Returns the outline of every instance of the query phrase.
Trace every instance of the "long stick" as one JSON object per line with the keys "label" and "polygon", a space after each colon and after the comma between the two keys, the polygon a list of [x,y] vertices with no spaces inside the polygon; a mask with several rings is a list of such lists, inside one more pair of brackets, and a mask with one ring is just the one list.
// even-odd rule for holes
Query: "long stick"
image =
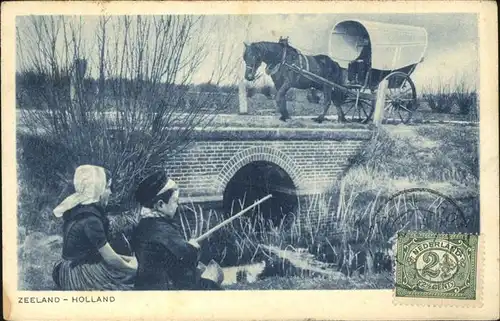
{"label": "long stick", "polygon": [[134,256],[134,253],[130,244],[130,243],[123,232],[121,234],[123,240],[125,241],[127,248],[131,254],[130,255],[130,256]]}
{"label": "long stick", "polygon": [[222,222],[209,230],[197,238],[195,239],[198,243],[202,241],[212,234],[213,233],[242,215],[259,204],[263,202],[272,197],[272,194],[270,194],[256,202],[250,206],[244,209],[230,218]]}
{"label": "long stick", "polygon": [[[323,84],[326,84],[335,89],[339,90],[344,93],[352,96],[356,96],[353,91],[348,89],[348,88],[330,81],[313,73],[306,70],[300,68],[294,64],[289,64],[285,62],[284,65],[289,68],[305,77],[312,81]],[[363,92],[359,92],[359,98],[366,100],[373,100],[374,96]]]}

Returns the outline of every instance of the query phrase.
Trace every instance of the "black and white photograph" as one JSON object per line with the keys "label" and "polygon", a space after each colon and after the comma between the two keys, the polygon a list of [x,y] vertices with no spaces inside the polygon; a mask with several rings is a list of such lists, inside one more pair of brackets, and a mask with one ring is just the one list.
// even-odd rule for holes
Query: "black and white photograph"
{"label": "black and white photograph", "polygon": [[287,1],[45,2],[13,2],[2,5],[2,242],[4,319],[205,319],[209,320],[308,319],[498,318],[498,310],[498,249],[498,44],[491,27],[497,22],[493,3],[464,1],[462,7],[451,1],[374,1]]}
{"label": "black and white photograph", "polygon": [[496,18],[487,2],[466,2],[458,9],[449,1],[430,4],[342,2],[220,1],[191,3],[180,1],[167,2],[98,2],[2,4],[2,223],[4,319],[44,319],[240,319],[372,319],[492,317],[498,310],[498,281],[490,276],[498,271],[498,130],[498,80],[495,39],[488,31]]}
{"label": "black and white photograph", "polygon": [[31,291],[308,290],[392,289],[396,234],[403,231],[428,231],[438,233],[480,233],[479,116],[483,106],[479,99],[479,45],[477,13],[325,14],[168,15],[28,15],[16,17],[15,77],[18,289]]}

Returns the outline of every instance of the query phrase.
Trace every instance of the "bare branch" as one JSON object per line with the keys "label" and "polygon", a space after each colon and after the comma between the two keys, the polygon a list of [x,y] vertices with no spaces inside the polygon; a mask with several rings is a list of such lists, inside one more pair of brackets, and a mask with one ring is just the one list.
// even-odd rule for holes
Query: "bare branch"
{"label": "bare branch", "polygon": [[[202,17],[176,16],[143,17],[139,16],[99,17],[93,33],[94,38],[85,38],[85,24],[83,18],[46,16],[30,17],[26,28],[18,31],[18,58],[21,62],[25,84],[19,87],[27,92],[20,104],[23,111],[23,124],[34,133],[42,129],[57,143],[71,151],[71,157],[60,161],[70,162],[73,167],[83,163],[102,164],[118,175],[114,201],[128,205],[131,189],[147,172],[163,166],[164,162],[191,143],[193,130],[197,128],[207,128],[219,108],[226,107],[232,97],[193,91],[193,86],[187,86],[193,74],[202,66],[211,50],[207,50],[210,39],[201,30],[217,30],[222,33],[219,25],[208,26]],[[225,51],[216,65],[207,64],[215,69],[212,78],[217,84],[227,78],[233,66],[228,63],[235,53]],[[221,43],[215,47],[223,51],[232,50],[231,44]]]}

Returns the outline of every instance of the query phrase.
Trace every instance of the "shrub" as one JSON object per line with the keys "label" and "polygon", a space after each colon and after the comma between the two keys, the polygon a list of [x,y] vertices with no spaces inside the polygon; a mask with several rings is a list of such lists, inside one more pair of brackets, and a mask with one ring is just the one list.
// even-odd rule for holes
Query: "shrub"
{"label": "shrub", "polygon": [[450,113],[452,109],[453,105],[453,94],[451,93],[451,89],[449,85],[446,85],[440,82],[435,86],[431,85],[423,89],[422,97],[426,101],[433,112],[438,113]]}
{"label": "shrub", "polygon": [[453,96],[454,96],[454,100],[459,108],[459,113],[463,115],[470,115],[471,119],[478,118],[477,111],[478,111],[477,104],[477,96],[476,89],[472,86],[467,85],[465,78],[462,78],[456,81],[455,86],[455,90]]}
{"label": "shrub", "polygon": [[238,93],[238,86],[234,85],[223,85],[219,87],[219,90],[224,93],[234,94]]}
{"label": "shrub", "polygon": [[213,83],[206,82],[206,83],[199,84],[195,87],[198,91],[203,92],[215,92],[219,91],[220,87]]}

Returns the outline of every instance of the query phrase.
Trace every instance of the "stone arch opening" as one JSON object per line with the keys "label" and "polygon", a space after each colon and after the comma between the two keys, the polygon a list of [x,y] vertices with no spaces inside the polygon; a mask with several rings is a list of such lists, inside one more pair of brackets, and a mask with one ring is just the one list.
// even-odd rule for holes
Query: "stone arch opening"
{"label": "stone arch opening", "polygon": [[265,161],[253,161],[240,168],[229,180],[225,188],[223,195],[223,211],[228,216],[234,214],[251,205],[257,200],[262,198],[269,194],[274,196],[245,214],[258,232],[267,227],[271,224],[275,226],[279,225],[284,219],[288,219],[296,213],[298,206],[298,202],[296,194],[297,188],[289,174],[282,168],[273,162]]}

